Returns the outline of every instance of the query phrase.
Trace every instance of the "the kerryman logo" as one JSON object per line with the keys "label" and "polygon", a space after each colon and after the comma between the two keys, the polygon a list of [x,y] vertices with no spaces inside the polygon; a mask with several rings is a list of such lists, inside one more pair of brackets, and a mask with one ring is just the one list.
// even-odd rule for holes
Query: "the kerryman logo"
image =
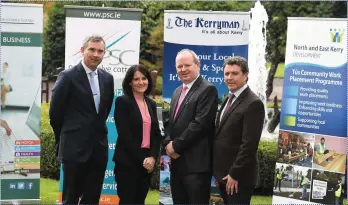
{"label": "the kerryman logo", "polygon": [[331,41],[335,43],[341,43],[343,39],[344,29],[330,29]]}
{"label": "the kerryman logo", "polygon": [[168,29],[172,29],[173,27],[171,25],[171,18],[168,18],[168,22],[166,28]]}
{"label": "the kerryman logo", "polygon": [[241,24],[239,21],[227,21],[211,20],[207,20],[201,17],[198,17],[192,20],[191,19],[187,19],[180,17],[176,16],[175,19],[168,18],[168,22],[166,28],[169,29],[173,29],[172,25],[174,25],[177,27],[185,27],[185,28],[189,27],[204,28],[223,29],[236,29],[240,28]]}

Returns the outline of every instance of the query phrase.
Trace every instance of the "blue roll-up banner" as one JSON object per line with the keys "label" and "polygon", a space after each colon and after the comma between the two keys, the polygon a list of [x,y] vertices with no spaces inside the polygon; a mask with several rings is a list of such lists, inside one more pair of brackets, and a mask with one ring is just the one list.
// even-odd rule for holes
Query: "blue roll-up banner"
{"label": "blue roll-up banner", "polygon": [[[231,12],[209,11],[172,11],[166,10],[164,13],[164,47],[163,80],[163,98],[166,104],[169,104],[174,90],[182,83],[178,77],[175,64],[175,59],[178,52],[182,49],[192,49],[198,56],[201,64],[200,71],[201,76],[212,83],[217,87],[219,95],[220,103],[222,99],[228,92],[223,77],[222,67],[225,58],[232,56],[240,56],[248,58],[249,24],[250,17],[249,12]],[[164,204],[170,204],[172,201],[169,182],[170,176],[168,167],[170,166],[170,159],[166,155],[161,156],[160,198],[160,202]],[[166,110],[164,109],[164,122],[166,126]],[[213,179],[212,180],[212,186],[214,186]]]}

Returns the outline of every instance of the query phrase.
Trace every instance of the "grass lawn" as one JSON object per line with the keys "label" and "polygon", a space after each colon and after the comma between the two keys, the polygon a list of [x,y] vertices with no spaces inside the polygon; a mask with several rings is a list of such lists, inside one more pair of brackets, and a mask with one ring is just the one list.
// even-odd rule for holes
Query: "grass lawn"
{"label": "grass lawn", "polygon": [[[41,204],[56,204],[56,200],[58,199],[59,183],[60,182],[55,180],[49,179],[41,178],[40,183],[40,188]],[[145,203],[148,204],[158,204],[159,198],[159,192],[150,190],[146,199]]]}
{"label": "grass lawn", "polygon": [[253,197],[252,195],[251,204],[272,204],[272,196],[262,196],[254,195]]}
{"label": "grass lawn", "polygon": [[[59,182],[55,180],[41,178],[40,182],[41,188],[40,186],[41,204],[55,204],[58,198]],[[251,204],[272,204],[272,196],[260,196],[254,195],[251,200]],[[146,199],[145,203],[148,204],[158,204],[159,202],[159,192],[150,190]],[[344,200],[344,204],[347,204],[347,200],[345,198]]]}
{"label": "grass lawn", "polygon": [[41,204],[55,204],[57,199],[58,199],[59,183],[59,181],[48,179],[41,178],[40,181],[40,188]]}
{"label": "grass lawn", "polygon": [[[54,180],[50,179],[41,178],[40,182],[41,188],[40,186],[41,204],[55,204],[58,197],[59,185],[59,181]],[[146,199],[145,203],[148,204],[158,204],[159,200],[159,192],[157,191],[150,190]],[[272,200],[272,197],[268,196],[253,196],[252,199],[252,203],[255,204],[271,204]]]}
{"label": "grass lawn", "polygon": [[[275,74],[275,78],[284,78],[284,63],[279,63],[281,64],[278,64],[277,70]],[[268,62],[266,65],[267,69],[270,68],[271,64],[271,63]]]}
{"label": "grass lawn", "polygon": [[[269,101],[268,103],[267,101],[267,107],[270,108],[274,108],[274,105],[273,101]],[[281,108],[281,104],[283,103],[279,102],[278,103],[278,107]]]}

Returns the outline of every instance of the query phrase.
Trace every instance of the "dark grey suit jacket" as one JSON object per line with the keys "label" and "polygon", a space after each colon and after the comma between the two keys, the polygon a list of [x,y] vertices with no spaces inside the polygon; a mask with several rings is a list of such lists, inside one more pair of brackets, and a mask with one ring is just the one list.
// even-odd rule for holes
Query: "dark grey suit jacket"
{"label": "dark grey suit jacket", "polygon": [[107,72],[101,69],[98,70],[98,76],[100,92],[100,105],[98,115],[96,111],[92,93],[87,75],[81,63],[70,69],[65,70],[60,73],[56,82],[52,90],[52,96],[49,113],[50,117],[50,123],[54,131],[56,142],[59,148],[59,158],[64,162],[85,162],[90,158],[92,153],[96,153],[95,160],[105,163],[108,159],[108,146],[106,121],[110,112],[114,96],[114,85],[113,76]]}
{"label": "dark grey suit jacket", "polygon": [[233,103],[228,112],[220,121],[220,115],[228,99],[224,101],[218,114],[216,121],[216,130],[214,144],[214,156],[213,163],[214,175],[217,181],[221,183],[226,183],[221,179],[229,174],[234,179],[245,186],[255,186],[257,182],[258,166],[257,151],[262,132],[265,114],[264,105],[262,101],[247,87],[238,97]]}
{"label": "dark grey suit jacket", "polygon": [[182,90],[182,86],[178,87],[175,91],[171,100],[169,126],[165,133],[167,137],[164,141],[164,145],[167,145],[171,139],[173,142],[173,147],[176,152],[181,155],[179,158],[171,160],[171,172],[200,173],[212,172],[212,145],[214,134],[215,122],[214,124],[218,103],[218,97],[217,90],[214,85],[203,79],[200,75],[197,79],[186,95],[178,111],[176,119],[174,119],[175,110]]}

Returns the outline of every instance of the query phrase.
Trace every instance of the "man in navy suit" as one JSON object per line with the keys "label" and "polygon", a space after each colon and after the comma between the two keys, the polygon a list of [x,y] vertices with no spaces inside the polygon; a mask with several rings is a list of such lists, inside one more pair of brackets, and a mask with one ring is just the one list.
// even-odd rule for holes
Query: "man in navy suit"
{"label": "man in navy suit", "polygon": [[113,76],[105,71],[96,67],[102,62],[105,51],[105,42],[101,36],[91,36],[86,39],[81,49],[83,60],[75,66],[60,73],[56,82],[52,90],[52,96],[49,114],[50,114],[50,123],[54,131],[59,158],[63,166],[63,193],[62,200],[63,204],[77,204],[81,196],[80,204],[98,204],[108,159],[108,146],[106,120],[108,118],[114,96],[114,83]]}

